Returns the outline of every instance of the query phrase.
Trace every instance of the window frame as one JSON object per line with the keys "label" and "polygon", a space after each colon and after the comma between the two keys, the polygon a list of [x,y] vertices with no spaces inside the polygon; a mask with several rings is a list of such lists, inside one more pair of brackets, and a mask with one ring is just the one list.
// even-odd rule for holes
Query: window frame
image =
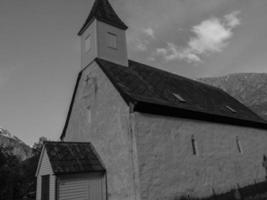
{"label": "window frame", "polygon": [[[112,49],[117,50],[118,48],[118,38],[117,34],[116,34],[112,32],[107,32],[106,41],[107,39],[107,47]],[[111,39],[115,39],[114,41]]]}

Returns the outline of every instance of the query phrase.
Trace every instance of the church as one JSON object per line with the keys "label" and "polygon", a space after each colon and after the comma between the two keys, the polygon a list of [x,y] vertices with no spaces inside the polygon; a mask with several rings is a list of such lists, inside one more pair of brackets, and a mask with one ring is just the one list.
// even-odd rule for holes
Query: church
{"label": "church", "polygon": [[78,33],[81,40],[81,69],[78,75],[63,131],[60,138],[61,142],[46,142],[42,150],[36,173],[37,181],[37,200],[170,200],[177,200],[183,197],[190,199],[194,197],[204,198],[214,194],[221,194],[234,188],[245,187],[254,183],[265,181],[266,177],[267,133],[267,122],[241,103],[220,89],[128,59],[126,37],[127,26],[120,18],[107,0],[95,0],[88,17]]}

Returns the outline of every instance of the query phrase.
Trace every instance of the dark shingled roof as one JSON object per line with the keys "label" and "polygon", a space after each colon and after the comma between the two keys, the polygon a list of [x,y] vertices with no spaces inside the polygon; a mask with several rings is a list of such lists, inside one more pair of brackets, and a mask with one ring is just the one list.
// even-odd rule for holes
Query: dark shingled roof
{"label": "dark shingled roof", "polygon": [[[137,103],[139,102],[157,105],[164,107],[177,108],[177,109],[203,113],[231,118],[252,121],[262,123],[267,123],[247,107],[222,90],[218,88],[193,80],[174,74],[133,61],[129,61],[129,67],[122,66],[100,59],[96,59],[97,62],[127,102]],[[174,96],[180,96],[180,99]]]}
{"label": "dark shingled roof", "polygon": [[105,170],[98,157],[93,147],[90,143],[67,142],[45,142],[45,148],[47,152],[54,174],[78,173],[95,172],[101,172]]}
{"label": "dark shingled roof", "polygon": [[94,19],[96,19],[121,29],[125,30],[128,28],[124,23],[118,16],[108,1],[109,0],[95,0],[95,1],[90,13],[81,29],[80,30],[78,34],[79,35],[81,35],[90,25]]}

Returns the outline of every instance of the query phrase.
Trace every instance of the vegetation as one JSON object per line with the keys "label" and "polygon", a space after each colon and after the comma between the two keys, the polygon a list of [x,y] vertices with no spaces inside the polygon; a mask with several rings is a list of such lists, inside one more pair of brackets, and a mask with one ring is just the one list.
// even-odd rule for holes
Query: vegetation
{"label": "vegetation", "polygon": [[34,144],[33,149],[33,156],[27,160],[21,161],[19,158],[12,154],[9,148],[0,147],[0,199],[7,200],[22,200],[35,199],[36,182],[35,173],[37,167],[38,161],[43,143],[47,138],[40,138],[39,142]]}

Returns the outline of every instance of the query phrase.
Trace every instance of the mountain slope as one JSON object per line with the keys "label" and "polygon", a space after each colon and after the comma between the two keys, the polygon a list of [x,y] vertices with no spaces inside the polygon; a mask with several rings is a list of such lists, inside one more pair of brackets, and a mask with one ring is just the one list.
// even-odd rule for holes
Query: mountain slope
{"label": "mountain slope", "polygon": [[32,156],[32,149],[22,141],[15,136],[12,136],[7,129],[0,128],[0,147],[2,147],[8,150],[9,152],[10,153],[17,156],[20,160],[24,160]]}
{"label": "mountain slope", "polygon": [[267,74],[261,73],[240,73],[238,74],[231,74],[223,77],[203,78],[199,79],[199,81],[203,82],[210,85],[220,88],[241,102],[246,105],[258,114],[267,120]]}

